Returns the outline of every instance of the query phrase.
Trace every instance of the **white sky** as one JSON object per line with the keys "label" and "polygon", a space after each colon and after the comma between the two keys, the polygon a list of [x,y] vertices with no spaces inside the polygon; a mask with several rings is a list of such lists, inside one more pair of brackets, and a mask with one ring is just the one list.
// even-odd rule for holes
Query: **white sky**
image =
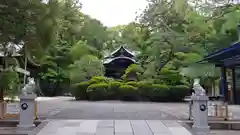
{"label": "white sky", "polygon": [[90,15],[91,17],[99,20],[106,26],[111,27],[113,26],[127,24],[135,20],[136,16],[136,12],[141,13],[140,11],[144,9],[147,5],[147,4],[146,0],[80,0],[83,6],[81,11],[86,14]]}

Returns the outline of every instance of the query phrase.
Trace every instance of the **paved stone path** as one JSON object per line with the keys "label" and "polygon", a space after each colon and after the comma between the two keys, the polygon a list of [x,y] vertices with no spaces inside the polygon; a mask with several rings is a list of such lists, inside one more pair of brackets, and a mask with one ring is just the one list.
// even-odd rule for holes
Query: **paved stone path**
{"label": "paved stone path", "polygon": [[240,135],[240,131],[238,130],[231,130],[233,131],[229,130],[212,130],[208,133],[204,135]]}
{"label": "paved stone path", "polygon": [[179,123],[177,121],[173,121],[165,120],[164,121],[158,120],[52,120],[36,135],[191,135],[191,133]]}
{"label": "paved stone path", "polygon": [[[180,119],[188,119],[188,103],[159,103],[137,102],[104,101],[95,102],[81,101],[68,101],[72,99],[69,97],[60,97],[53,100],[40,100],[38,103],[38,112],[39,116],[50,119],[50,122],[40,131],[38,135],[63,135],[67,134],[71,135],[191,135],[189,131],[178,123],[176,121]],[[224,131],[211,131],[208,135],[239,135],[239,132],[235,131]],[[233,114],[234,118],[240,118],[240,106],[231,106],[230,104],[229,109]]]}

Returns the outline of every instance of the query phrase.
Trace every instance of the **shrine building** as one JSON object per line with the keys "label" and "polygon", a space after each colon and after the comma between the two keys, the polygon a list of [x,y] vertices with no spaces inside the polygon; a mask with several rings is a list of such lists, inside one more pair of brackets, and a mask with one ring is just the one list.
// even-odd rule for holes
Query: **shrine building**
{"label": "shrine building", "polygon": [[119,47],[119,48],[114,51],[109,55],[108,55],[104,58],[103,62],[105,69],[105,76],[108,77],[116,79],[121,79],[121,78],[125,72],[125,71],[131,64],[135,64],[136,62],[136,55],[140,52],[132,51],[128,50],[126,47],[122,46]]}
{"label": "shrine building", "polygon": [[219,94],[223,96],[226,102],[230,103],[231,104],[240,104],[240,58],[240,42],[236,42],[229,47],[221,49],[215,52],[211,53],[205,57],[204,58],[201,62],[207,61],[205,62],[213,63],[216,67],[220,67],[221,69],[221,85]]}

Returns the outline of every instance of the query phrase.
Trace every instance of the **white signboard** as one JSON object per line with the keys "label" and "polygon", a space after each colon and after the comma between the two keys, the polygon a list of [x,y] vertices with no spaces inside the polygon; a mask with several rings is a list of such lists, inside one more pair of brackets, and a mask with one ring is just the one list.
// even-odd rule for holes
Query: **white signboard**
{"label": "white signboard", "polygon": [[6,108],[6,113],[9,114],[19,114],[20,110],[20,104],[18,103],[7,103]]}

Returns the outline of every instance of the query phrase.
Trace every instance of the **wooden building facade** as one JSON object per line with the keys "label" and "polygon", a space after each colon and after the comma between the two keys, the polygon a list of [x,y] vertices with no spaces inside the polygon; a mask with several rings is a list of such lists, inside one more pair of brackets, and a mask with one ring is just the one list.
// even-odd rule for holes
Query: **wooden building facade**
{"label": "wooden building facade", "polygon": [[105,76],[108,77],[116,79],[121,79],[121,78],[125,72],[125,71],[131,64],[135,64],[136,62],[136,56],[137,52],[133,52],[127,49],[123,46],[120,46],[119,48],[114,51],[109,55],[104,58],[103,62],[105,69]]}

